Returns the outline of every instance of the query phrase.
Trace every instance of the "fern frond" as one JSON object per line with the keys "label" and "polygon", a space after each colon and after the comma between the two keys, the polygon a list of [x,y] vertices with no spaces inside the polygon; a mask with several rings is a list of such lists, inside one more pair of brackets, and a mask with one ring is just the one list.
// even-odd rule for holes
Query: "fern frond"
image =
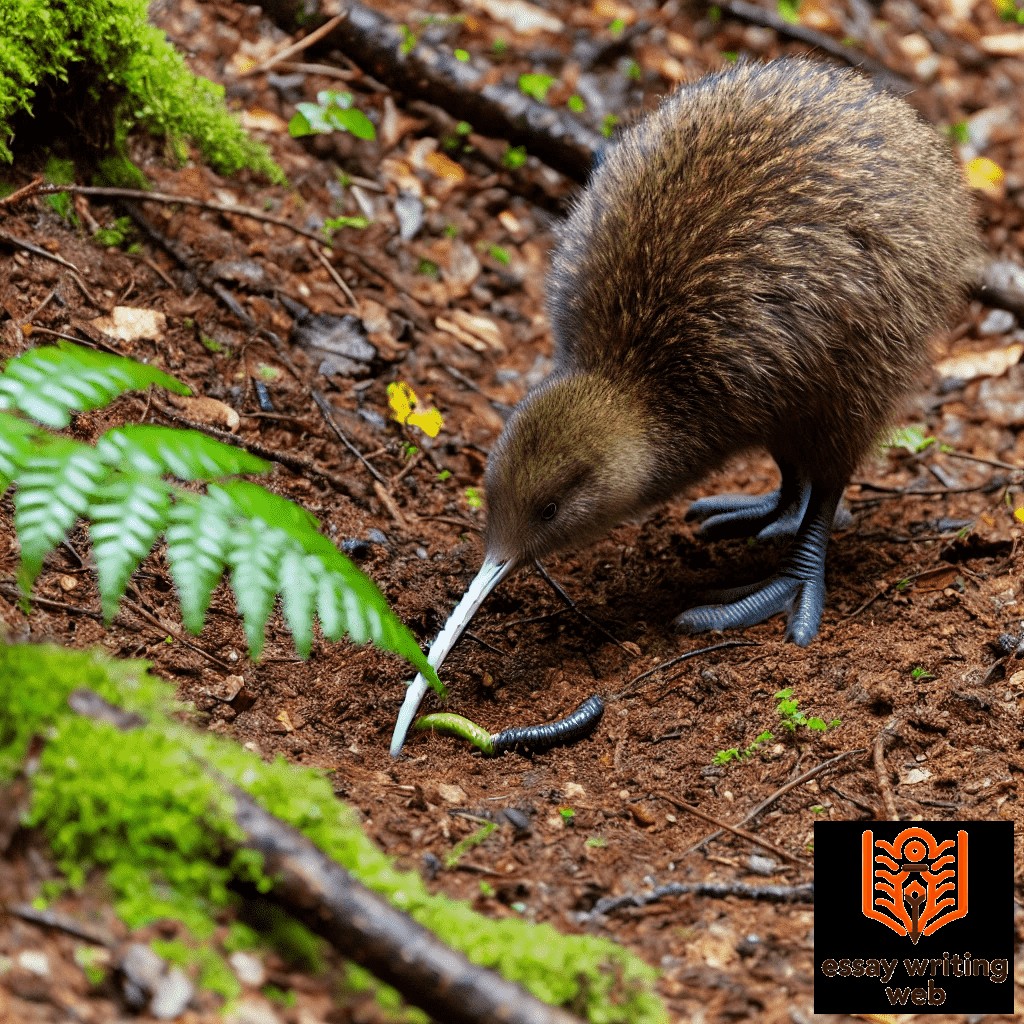
{"label": "fern frond", "polygon": [[231,582],[237,606],[241,614],[252,657],[258,658],[262,650],[265,628],[274,604],[278,588],[279,566],[285,548],[294,545],[287,534],[258,519],[239,522],[232,531],[227,560],[232,569]]}
{"label": "fern frond", "polygon": [[108,469],[90,446],[62,438],[49,438],[24,457],[17,473],[17,490],[15,494],[15,524],[21,546],[21,565],[18,578],[27,592],[41,569],[46,555],[64,540],[77,519],[84,515],[98,492],[100,483],[107,474]]}
{"label": "fern frond", "polygon": [[127,474],[115,476],[100,488],[90,512],[91,521],[90,532],[104,618],[108,623],[112,620],[131,576],[152,548],[157,537],[167,522],[171,506],[169,486],[156,477]]}
{"label": "fern frond", "polygon": [[233,524],[223,513],[222,504],[209,495],[200,497],[190,496],[178,501],[172,506],[170,520],[165,533],[170,570],[181,601],[183,621],[190,631],[197,634],[201,631],[213,590],[225,569]]}
{"label": "fern frond", "polygon": [[[336,640],[346,634],[356,643],[372,642],[407,659],[443,694],[443,687],[413,636],[393,613],[378,588],[321,533],[318,521],[301,507],[247,481],[223,478],[266,471],[269,463],[194,431],[151,426],[128,426],[108,431],[94,447],[57,435],[0,410],[0,495],[12,480],[15,484],[15,524],[23,553],[19,579],[28,594],[49,552],[63,540],[79,517],[89,522],[104,616],[112,619],[132,574],[163,532],[170,571],[178,592],[185,626],[200,633],[214,590],[227,568],[252,654],[258,657],[269,617],[279,594],[286,622],[303,657],[311,651],[315,613],[327,638]],[[0,408],[10,408],[52,426],[66,426],[71,412],[100,407],[124,391],[157,383],[183,394],[189,389],[157,369],[69,344],[34,350],[11,360],[0,377]],[[208,483],[205,495],[194,493],[165,477]]]}
{"label": "fern frond", "polygon": [[6,492],[17,471],[34,447],[34,440],[40,432],[37,427],[16,416],[6,413],[0,412],[0,498]]}
{"label": "fern frond", "polygon": [[72,413],[101,408],[123,393],[157,384],[180,395],[191,394],[190,388],[159,369],[127,358],[89,349],[69,342],[62,342],[57,346],[46,346],[30,350],[8,361],[0,378],[0,409],[16,409],[37,422],[56,428],[67,427]]}
{"label": "fern frond", "polygon": [[271,464],[241,449],[209,437],[196,430],[171,428],[153,425],[131,425],[109,431],[98,441],[97,450],[107,463],[140,473],[157,475],[170,474],[182,480],[213,480],[227,476],[267,472]]}

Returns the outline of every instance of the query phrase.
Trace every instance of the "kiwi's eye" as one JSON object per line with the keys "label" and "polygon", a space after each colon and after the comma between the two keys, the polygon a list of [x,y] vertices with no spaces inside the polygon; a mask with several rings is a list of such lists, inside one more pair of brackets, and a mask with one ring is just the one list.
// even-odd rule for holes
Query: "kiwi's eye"
{"label": "kiwi's eye", "polygon": [[553,519],[557,512],[557,505],[553,502],[549,502],[543,509],[541,513],[541,518],[547,521]]}

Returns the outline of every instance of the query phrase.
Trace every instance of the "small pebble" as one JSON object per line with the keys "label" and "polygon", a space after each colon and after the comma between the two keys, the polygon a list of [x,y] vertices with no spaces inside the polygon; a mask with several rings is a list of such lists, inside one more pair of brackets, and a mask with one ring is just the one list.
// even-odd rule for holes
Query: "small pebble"
{"label": "small pebble", "polygon": [[1012,312],[1002,309],[992,309],[987,313],[978,326],[978,336],[985,337],[1006,334],[1013,330],[1016,325],[1016,318]]}
{"label": "small pebble", "polygon": [[428,552],[426,548],[422,546],[418,546],[415,551],[417,557],[422,560],[426,560],[429,556]]}
{"label": "small pebble", "polygon": [[150,1013],[159,1020],[174,1020],[185,1011],[192,999],[194,992],[194,986],[185,974],[177,967],[174,967],[158,982],[150,1004]]}
{"label": "small pebble", "polygon": [[46,954],[40,951],[30,950],[25,950],[18,954],[17,961],[18,965],[30,973],[39,977],[48,977],[50,973],[50,968],[48,958]]}
{"label": "small pebble", "polygon": [[281,1024],[280,1018],[273,1008],[264,1000],[249,997],[241,1000],[224,1018],[226,1024]]}
{"label": "small pebble", "polygon": [[751,854],[748,859],[747,866],[748,870],[752,873],[764,876],[769,876],[774,874],[778,869],[777,862],[773,858],[759,854]]}
{"label": "small pebble", "polygon": [[250,953],[243,951],[237,951],[228,956],[229,963],[240,983],[249,987],[259,987],[264,984],[266,975],[263,964],[260,959]]}
{"label": "small pebble", "polygon": [[166,969],[165,962],[147,945],[140,943],[132,943],[125,951],[119,963],[119,967],[126,980],[144,993],[152,993]]}
{"label": "small pebble", "polygon": [[367,540],[372,543],[384,545],[388,543],[387,537],[383,532],[376,528],[371,528],[367,533]]}

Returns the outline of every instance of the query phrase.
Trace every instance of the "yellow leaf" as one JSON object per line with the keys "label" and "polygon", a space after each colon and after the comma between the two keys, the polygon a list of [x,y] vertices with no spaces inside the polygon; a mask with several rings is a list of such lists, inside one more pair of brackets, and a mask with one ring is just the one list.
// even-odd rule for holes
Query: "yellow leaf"
{"label": "yellow leaf", "polygon": [[406,383],[401,381],[389,384],[387,389],[389,404],[394,419],[399,423],[416,427],[432,438],[436,437],[443,426],[443,417],[436,408],[416,410],[419,401],[413,389]]}
{"label": "yellow leaf", "polygon": [[1002,194],[1002,185],[1005,174],[1003,168],[988,157],[975,157],[967,162],[964,167],[965,178],[971,188],[999,198]]}
{"label": "yellow leaf", "polygon": [[1023,524],[1024,522],[1024,506],[1017,508],[1014,512],[1014,517]]}
{"label": "yellow leaf", "polygon": [[441,152],[434,151],[424,158],[424,166],[438,177],[457,182],[464,180],[466,173],[463,167]]}

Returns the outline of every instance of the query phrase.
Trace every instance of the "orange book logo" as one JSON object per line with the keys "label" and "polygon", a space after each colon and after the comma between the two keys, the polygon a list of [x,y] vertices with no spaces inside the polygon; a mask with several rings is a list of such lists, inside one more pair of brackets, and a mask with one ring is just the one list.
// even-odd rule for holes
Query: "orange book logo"
{"label": "orange book logo", "polygon": [[925,828],[911,827],[899,833],[892,842],[876,838],[871,830],[862,833],[862,909],[865,916],[883,924],[901,936],[909,937],[915,946],[922,935],[930,935],[947,924],[965,917],[968,911],[967,871],[968,839],[966,831],[958,831],[956,840],[938,841]]}

